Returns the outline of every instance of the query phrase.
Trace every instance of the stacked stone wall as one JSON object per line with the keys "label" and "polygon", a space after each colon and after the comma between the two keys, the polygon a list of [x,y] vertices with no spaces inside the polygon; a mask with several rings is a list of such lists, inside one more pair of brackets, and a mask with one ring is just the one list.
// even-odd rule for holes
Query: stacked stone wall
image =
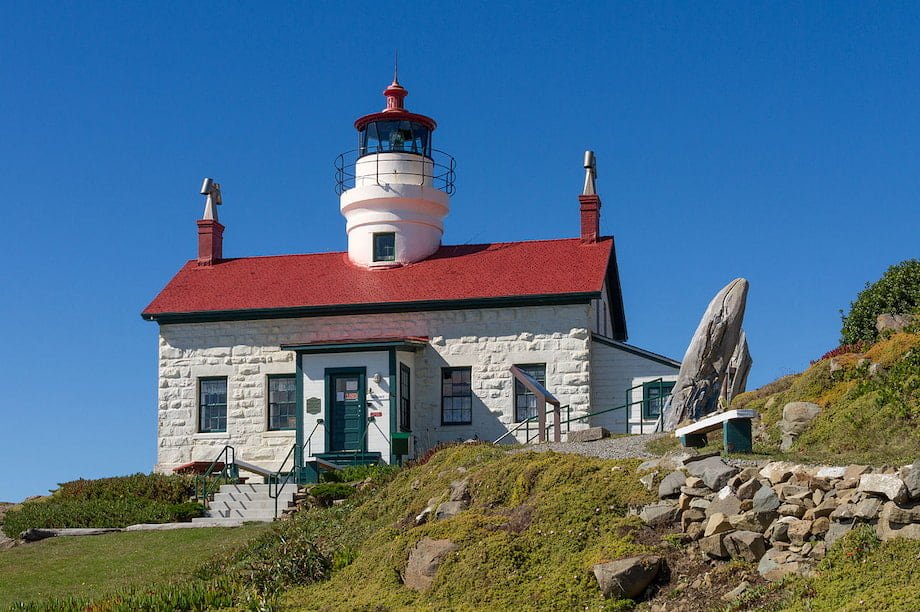
{"label": "stacked stone wall", "polygon": [[904,538],[920,539],[920,461],[900,468],[874,468],[863,465],[835,466],[807,466],[786,462],[777,462],[741,468],[726,462],[717,456],[699,456],[687,452],[644,463],[639,469],[648,472],[640,479],[651,490],[657,485],[660,502],[643,508],[639,516],[650,526],[679,525],[692,550],[711,560],[738,558],[757,563],[760,574],[769,580],[777,580],[790,573],[810,573],[834,542],[856,526],[865,525],[872,527],[880,539]]}

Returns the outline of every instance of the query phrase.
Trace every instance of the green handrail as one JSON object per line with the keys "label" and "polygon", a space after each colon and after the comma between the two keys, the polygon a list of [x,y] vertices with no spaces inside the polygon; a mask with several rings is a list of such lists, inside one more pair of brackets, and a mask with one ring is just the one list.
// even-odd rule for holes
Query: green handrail
{"label": "green handrail", "polygon": [[[570,424],[598,415],[620,410],[628,409],[637,404],[643,404],[650,400],[644,399],[645,398],[614,407],[591,412],[572,418],[570,405],[563,406],[566,410],[566,419],[560,422],[560,426],[565,425],[565,432],[570,433]],[[497,439],[492,443],[497,443],[521,427],[525,427],[525,445],[529,443],[540,435],[539,430],[531,437],[530,432],[530,423],[538,421],[540,415],[536,415],[523,421]],[[663,392],[663,379],[659,378],[640,385],[634,386],[628,389],[627,393],[646,384],[658,383]],[[627,413],[626,423],[627,433],[635,421],[630,421]],[[639,424],[640,434],[643,433],[643,420],[640,412]],[[660,401],[665,402],[671,394],[659,395]],[[550,409],[546,411],[547,416],[553,413],[555,409]],[[553,423],[547,423],[546,430],[548,432]]]}
{"label": "green handrail", "polygon": [[[217,469],[217,465],[221,464],[219,477],[225,480],[233,479],[235,480],[239,478],[239,473],[238,468],[235,463],[235,448],[227,444],[220,452],[212,462],[204,474],[196,476],[195,483],[195,499],[200,502],[203,500],[209,499],[213,491],[211,486],[215,481],[211,479]],[[219,485],[220,480],[216,481]]]}
{"label": "green handrail", "polygon": [[[276,519],[278,515],[278,500],[283,489],[290,481],[292,477],[297,481],[299,480],[299,472],[304,464],[304,457],[303,453],[305,449],[311,448],[311,439],[318,427],[324,423],[320,419],[316,424],[305,442],[299,446],[295,443],[291,448],[279,467],[278,471],[269,477],[269,496],[275,500],[275,508],[274,515]],[[293,463],[292,468],[289,472],[284,472],[284,467],[288,460],[293,455]],[[272,485],[274,485],[274,495],[272,491]]]}

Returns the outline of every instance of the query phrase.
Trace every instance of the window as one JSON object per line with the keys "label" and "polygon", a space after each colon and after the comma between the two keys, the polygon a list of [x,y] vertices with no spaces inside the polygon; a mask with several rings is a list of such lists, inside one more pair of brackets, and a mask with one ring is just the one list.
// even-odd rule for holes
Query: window
{"label": "window", "polygon": [[471,388],[471,368],[442,368],[442,425],[471,424],[472,395]]}
{"label": "window", "polygon": [[227,377],[199,379],[199,431],[203,433],[226,432],[227,420]]}
{"label": "window", "polygon": [[399,388],[400,416],[400,431],[411,431],[411,416],[410,411],[411,407],[410,370],[406,365],[401,363],[399,369],[400,373]]}
{"label": "window", "polygon": [[[531,417],[537,416],[537,397],[519,381],[515,378],[514,383],[514,395],[515,417],[515,422],[522,422]],[[545,364],[526,364],[517,366],[520,370],[529,375],[541,384],[545,386],[545,373],[546,369]]]}
{"label": "window", "polygon": [[290,430],[296,428],[296,380],[294,375],[281,375],[277,376],[271,375],[268,379],[269,386],[268,401],[268,430]]}
{"label": "window", "polygon": [[643,414],[642,419],[647,420],[658,419],[669,395],[675,384],[674,382],[666,382],[658,381],[643,384],[643,401],[642,408]]}
{"label": "window", "polygon": [[395,233],[375,233],[373,236],[373,261],[395,261]]}
{"label": "window", "polygon": [[377,121],[369,123],[359,131],[359,156],[384,152],[410,152],[431,157],[430,129],[422,124],[403,120],[404,121]]}

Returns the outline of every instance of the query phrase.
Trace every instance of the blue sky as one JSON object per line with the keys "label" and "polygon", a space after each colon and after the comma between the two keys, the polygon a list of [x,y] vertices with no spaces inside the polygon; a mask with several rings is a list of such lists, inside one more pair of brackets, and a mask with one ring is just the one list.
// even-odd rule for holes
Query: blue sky
{"label": "blue sky", "polygon": [[746,324],[755,364],[750,381],[756,386],[802,368],[838,343],[839,310],[890,265],[918,255],[920,218],[920,8],[912,3],[487,3],[85,3],[0,3],[0,282],[0,383],[1,500],[17,500],[73,478],[148,471],[155,461],[156,327],[138,314],[183,262],[195,255],[200,178],[211,175],[223,184],[226,256],[343,250],[346,236],[334,189],[333,159],[355,145],[354,118],[380,109],[398,47],[401,81],[410,91],[407,107],[438,119],[435,146],[456,156],[458,178],[445,244],[577,236],[582,151],[597,151],[604,232],[615,236],[632,343],[679,359],[711,295],[739,275],[751,280]]}

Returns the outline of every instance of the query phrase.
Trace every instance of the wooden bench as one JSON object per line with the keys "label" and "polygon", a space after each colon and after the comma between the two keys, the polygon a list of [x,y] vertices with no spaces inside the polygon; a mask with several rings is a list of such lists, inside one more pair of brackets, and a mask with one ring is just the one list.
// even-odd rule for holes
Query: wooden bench
{"label": "wooden bench", "polygon": [[674,433],[684,447],[701,447],[707,444],[707,433],[721,428],[723,432],[723,444],[726,452],[752,452],[752,429],[751,420],[760,415],[756,410],[741,409],[718,413],[708,416],[693,424],[676,429]]}

